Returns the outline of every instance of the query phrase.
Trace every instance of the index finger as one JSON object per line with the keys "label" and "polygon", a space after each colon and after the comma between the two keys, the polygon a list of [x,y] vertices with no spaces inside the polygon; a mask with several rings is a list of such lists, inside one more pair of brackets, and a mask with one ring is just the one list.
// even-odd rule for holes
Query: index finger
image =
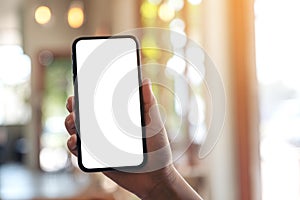
{"label": "index finger", "polygon": [[69,112],[72,112],[73,111],[74,103],[74,96],[70,96],[69,98],[68,96],[66,107]]}

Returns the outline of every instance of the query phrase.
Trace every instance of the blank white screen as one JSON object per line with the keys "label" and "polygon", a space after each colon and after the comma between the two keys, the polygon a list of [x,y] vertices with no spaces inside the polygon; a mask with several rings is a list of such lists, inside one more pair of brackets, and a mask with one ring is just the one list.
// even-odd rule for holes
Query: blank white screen
{"label": "blank white screen", "polygon": [[[131,38],[114,38],[112,39],[87,39],[78,41],[76,45],[77,76],[78,86],[78,94],[80,118],[80,130],[82,162],[84,167],[90,169],[97,168],[114,167],[135,166],[140,165],[143,161],[143,147],[141,125],[139,92],[138,88],[139,86],[137,66],[136,42]],[[117,99],[118,102],[127,106],[128,115],[132,124],[140,127],[139,133],[134,133],[135,137],[129,134],[121,128],[117,120],[129,120],[127,119],[117,118],[121,113],[113,115],[113,94],[120,81],[129,73],[134,71],[136,73],[134,82],[136,83],[135,88],[125,88],[133,94],[128,99],[128,95]],[[98,65],[101,61],[101,59],[105,58],[120,49],[121,44],[127,51],[115,56],[110,62],[104,65]],[[96,70],[98,77],[96,87],[94,83],[81,74],[83,67],[86,73],[91,73],[91,76],[94,76]],[[113,148],[104,148],[103,140],[96,140],[101,133]],[[94,130],[91,125],[91,117],[95,117],[101,131]],[[84,91],[88,88],[95,88],[93,94],[86,95]],[[97,148],[90,149],[91,140],[96,143]],[[93,102],[93,114],[87,112]],[[99,152],[104,152],[109,158],[100,156]],[[118,153],[118,149],[122,151],[122,154]],[[117,148],[115,151],[111,149]]]}

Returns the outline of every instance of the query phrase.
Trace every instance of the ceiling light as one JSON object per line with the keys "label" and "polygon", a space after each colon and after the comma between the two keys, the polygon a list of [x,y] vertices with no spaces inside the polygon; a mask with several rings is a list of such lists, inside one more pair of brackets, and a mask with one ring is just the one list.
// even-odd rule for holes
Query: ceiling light
{"label": "ceiling light", "polygon": [[84,21],[84,14],[83,7],[82,3],[78,2],[72,4],[68,12],[68,23],[71,28],[80,28],[82,25]]}
{"label": "ceiling light", "polygon": [[43,24],[47,24],[51,19],[51,10],[46,6],[41,6],[37,8],[35,12],[35,18],[36,22],[43,25]]}

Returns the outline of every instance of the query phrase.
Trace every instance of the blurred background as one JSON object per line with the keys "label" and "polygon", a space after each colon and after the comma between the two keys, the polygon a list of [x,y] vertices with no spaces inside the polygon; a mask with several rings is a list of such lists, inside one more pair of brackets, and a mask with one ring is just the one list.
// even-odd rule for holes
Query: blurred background
{"label": "blurred background", "polygon": [[[281,1],[277,0],[133,0],[67,0],[63,1],[53,0],[0,0],[0,199],[137,199],[137,197],[119,187],[100,173],[88,174],[82,172],[78,169],[75,158],[67,151],[66,142],[68,136],[64,127],[64,119],[67,114],[65,107],[66,97],[73,94],[71,63],[71,45],[74,39],[79,36],[112,35],[135,28],[158,27],[176,31],[202,46],[213,62],[222,78],[226,95],[226,117],[220,138],[212,152],[204,158],[200,159],[199,152],[209,126],[215,126],[210,121],[209,93],[203,79],[214,81],[217,78],[205,73],[206,69],[204,64],[203,77],[196,76],[185,61],[174,55],[149,49],[142,51],[142,64],[150,64],[159,63],[170,67],[187,78],[196,94],[196,98],[192,98],[185,85],[167,72],[157,78],[158,72],[148,67],[143,71],[145,76],[163,80],[169,85],[172,90],[186,97],[182,107],[183,112],[178,111],[178,106],[175,96],[160,87],[152,87],[156,96],[168,115],[166,126],[172,145],[173,154],[179,154],[188,142],[192,144],[175,163],[178,170],[191,185],[205,200],[275,200],[283,199],[296,200],[300,199],[300,78],[300,60],[297,52],[300,52],[300,12],[300,2],[296,0]],[[190,50],[187,40],[176,41],[172,36],[165,38],[150,31],[141,36],[141,46],[158,46],[161,42],[168,41],[172,48],[187,55]],[[197,127],[193,123],[194,112],[193,105],[198,105],[199,113]],[[195,138],[191,137],[190,132],[196,128],[199,130]],[[180,129],[179,135],[174,136],[176,129]],[[182,127],[177,126],[182,118]],[[214,87],[208,90],[218,90]]]}

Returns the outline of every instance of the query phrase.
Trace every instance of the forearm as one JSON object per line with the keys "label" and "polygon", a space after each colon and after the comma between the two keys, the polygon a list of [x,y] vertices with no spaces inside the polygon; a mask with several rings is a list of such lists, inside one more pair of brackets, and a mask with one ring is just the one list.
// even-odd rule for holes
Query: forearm
{"label": "forearm", "polygon": [[200,200],[202,199],[191,187],[183,178],[177,171],[175,168],[174,171],[172,175],[168,179],[163,182],[162,182],[155,187],[148,196],[142,199],[145,200],[154,200],[152,199],[159,200],[171,199],[174,200]]}

